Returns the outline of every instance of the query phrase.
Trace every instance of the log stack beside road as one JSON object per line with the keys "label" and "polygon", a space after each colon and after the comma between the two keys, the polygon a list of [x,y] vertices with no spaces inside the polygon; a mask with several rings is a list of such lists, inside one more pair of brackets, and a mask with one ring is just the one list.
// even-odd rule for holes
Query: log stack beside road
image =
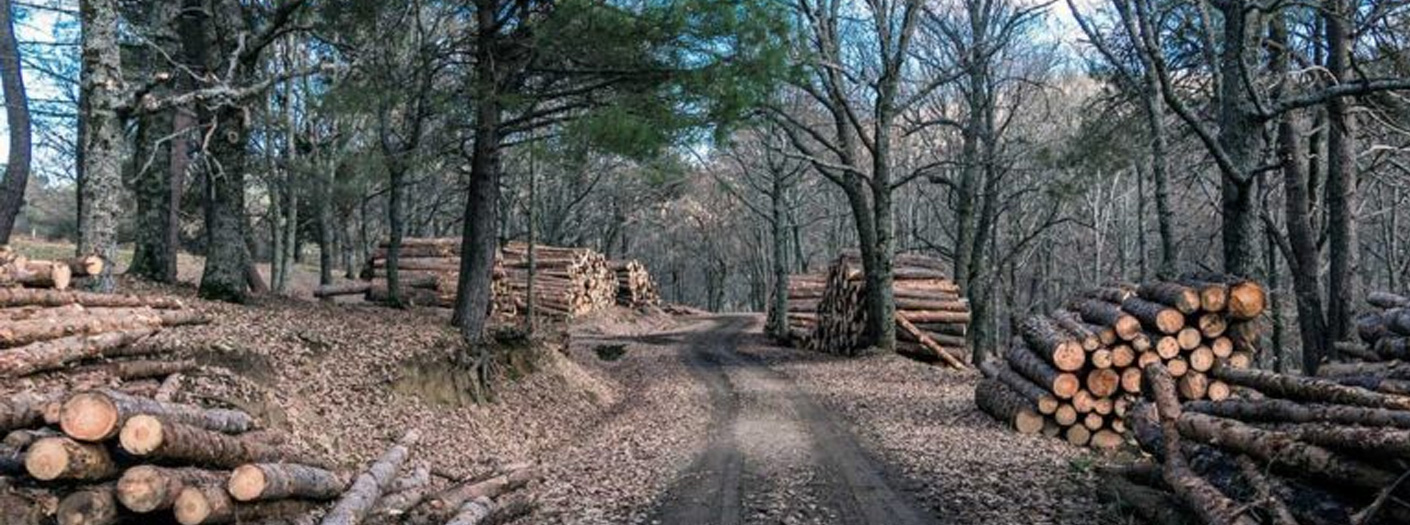
{"label": "log stack beside road", "polygon": [[1113,450],[1121,445],[1129,409],[1143,394],[1142,369],[1157,362],[1169,370],[1175,382],[1177,396],[1183,400],[1224,400],[1234,392],[1232,380],[1252,365],[1259,335],[1257,319],[1266,306],[1266,292],[1255,282],[1215,275],[1200,275],[1178,280],[1097,288],[1082,293],[1063,309],[1025,319],[1018,328],[1018,335],[999,359],[980,366],[986,377],[976,389],[976,404],[993,416],[1023,432],[1060,436],[1075,445]]}
{"label": "log stack beside road", "polygon": [[1410,297],[1387,292],[1371,292],[1367,297],[1368,311],[1356,319],[1357,332],[1362,344],[1342,343],[1335,346],[1337,361],[1323,364],[1318,370],[1318,375],[1348,385],[1358,386],[1385,393],[1405,395],[1410,394]]}

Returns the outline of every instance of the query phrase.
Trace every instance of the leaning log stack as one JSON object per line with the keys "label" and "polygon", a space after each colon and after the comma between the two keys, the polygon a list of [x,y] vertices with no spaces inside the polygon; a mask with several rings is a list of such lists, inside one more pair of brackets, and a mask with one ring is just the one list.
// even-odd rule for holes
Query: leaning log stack
{"label": "leaning log stack", "polygon": [[1266,292],[1256,282],[1214,275],[1204,275],[1185,279],[1103,287],[1084,292],[1063,309],[1025,319],[1017,329],[1018,335],[999,359],[980,366],[986,377],[976,388],[976,404],[987,413],[1023,432],[1060,436],[1075,445],[1107,449],[1118,448],[1127,429],[1128,410],[1143,394],[1142,369],[1154,363],[1162,364],[1175,379],[1177,396],[1183,400],[1221,400],[1231,397],[1233,386],[1224,376],[1252,366],[1259,332],[1258,320],[1266,305]]}
{"label": "leaning log stack", "polygon": [[[911,253],[894,256],[892,289],[896,307],[897,353],[920,360],[960,368],[965,367],[968,355],[964,341],[970,317],[967,301],[961,297],[959,289],[946,275],[944,261]],[[866,278],[860,258],[856,253],[844,253],[831,265],[823,278],[821,292],[817,293],[815,281],[804,279],[790,286],[790,311],[794,310],[794,289],[798,290],[797,309],[805,309],[808,301],[815,301],[813,331],[808,342],[813,350],[844,355],[855,355],[862,350],[868,315],[865,308]]]}
{"label": "leaning log stack", "polygon": [[1253,370],[1224,370],[1221,363],[1214,373],[1240,389],[1240,396],[1220,401],[1180,401],[1177,382],[1163,363],[1154,363],[1144,370],[1151,400],[1133,405],[1129,418],[1137,443],[1156,460],[1154,464],[1131,467],[1118,483],[1128,489],[1113,495],[1113,499],[1147,501],[1132,508],[1157,520],[1160,500],[1182,502],[1175,518],[1210,524],[1391,524],[1410,523],[1405,466],[1410,458],[1410,397],[1381,393],[1328,380]]}
{"label": "leaning log stack", "polygon": [[617,305],[632,308],[639,308],[659,305],[660,301],[659,291],[646,266],[638,260],[628,260],[624,261],[610,261],[609,266],[616,276],[617,288],[615,299]]}

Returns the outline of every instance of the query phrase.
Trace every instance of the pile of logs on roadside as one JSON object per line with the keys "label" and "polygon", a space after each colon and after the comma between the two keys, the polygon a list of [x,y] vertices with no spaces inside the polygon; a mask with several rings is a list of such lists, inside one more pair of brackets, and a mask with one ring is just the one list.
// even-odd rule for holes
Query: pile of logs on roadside
{"label": "pile of logs on roadside", "polygon": [[610,261],[609,266],[616,276],[617,282],[617,292],[615,298],[617,305],[632,308],[639,308],[649,306],[656,306],[660,304],[660,297],[658,287],[644,264],[637,260]]}
{"label": "pile of logs on roadside", "polygon": [[1334,346],[1339,361],[1321,364],[1316,374],[1346,384],[1392,394],[1410,395],[1410,297],[1384,292],[1372,292],[1365,299],[1371,310],[1359,316],[1356,321],[1357,333],[1363,344],[1341,343]]}
{"label": "pile of logs on roadside", "polygon": [[1137,463],[1107,477],[1103,485],[1106,499],[1116,500],[1153,523],[1263,524],[1410,524],[1410,444],[1410,397],[1378,392],[1329,380],[1256,370],[1234,370],[1222,375],[1223,363],[1214,372],[1239,390],[1238,396],[1220,401],[1180,399],[1177,382],[1164,363],[1153,363],[1143,370],[1150,400],[1133,404],[1128,420],[1140,448],[1153,456],[1155,463]]}
{"label": "pile of logs on roadside", "polygon": [[58,261],[44,260],[32,260],[6,246],[0,246],[0,287],[44,288],[58,290],[66,290],[70,288],[74,278],[96,275],[102,272],[106,264],[102,258],[95,255],[72,258]]}
{"label": "pile of logs on roadside", "polygon": [[986,377],[975,389],[976,404],[988,414],[1024,433],[1060,436],[1075,445],[1111,450],[1121,445],[1129,410],[1143,392],[1142,369],[1152,364],[1162,364],[1174,379],[1180,400],[1224,400],[1234,392],[1229,378],[1252,366],[1260,328],[1256,320],[1266,308],[1266,291],[1256,282],[1214,275],[1204,275],[1184,279],[1105,287],[1086,291],[1062,309],[1026,319],[1018,328],[1019,334],[1000,358],[980,365]]}
{"label": "pile of logs on roadside", "polygon": [[[961,297],[957,286],[947,278],[944,261],[916,254],[899,254],[893,258],[893,295],[896,307],[897,352],[925,362],[941,363],[956,368],[965,368],[968,356],[964,339],[970,318],[967,301]],[[862,350],[867,320],[865,304],[866,283],[860,258],[854,251],[840,255],[824,274],[795,275],[790,278],[787,319],[790,337],[795,345],[833,354],[854,355]]]}
{"label": "pile of logs on roadside", "polygon": [[[660,300],[658,288],[644,265],[638,261],[608,261],[602,254],[586,248],[569,248],[538,245],[535,249],[535,281],[534,292],[537,315],[562,318],[579,316],[609,307],[615,304],[635,308],[658,305]],[[453,238],[409,238],[403,240],[398,264],[402,302],[422,306],[453,307],[458,284],[460,242]],[[491,314],[502,319],[514,319],[523,315],[527,305],[529,266],[527,244],[512,242],[501,248],[497,255],[492,275]],[[317,298],[362,294],[369,302],[387,302],[390,298],[385,277],[387,242],[383,242],[373,254],[362,273],[363,280],[324,286],[315,291]]]}

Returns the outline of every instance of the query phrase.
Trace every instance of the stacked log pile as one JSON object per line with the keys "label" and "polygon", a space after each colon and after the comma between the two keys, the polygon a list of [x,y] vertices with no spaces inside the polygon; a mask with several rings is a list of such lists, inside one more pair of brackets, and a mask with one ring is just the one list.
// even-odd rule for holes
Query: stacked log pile
{"label": "stacked log pile", "polygon": [[1266,307],[1266,292],[1256,282],[1205,274],[1175,281],[1104,287],[1086,291],[1061,310],[1028,318],[1018,328],[1019,334],[999,359],[980,366],[986,377],[975,389],[976,404],[987,413],[1022,432],[1061,436],[1074,445],[1113,450],[1121,445],[1129,409],[1143,394],[1142,369],[1152,364],[1162,364],[1176,381],[1176,395],[1183,400],[1222,400],[1230,397],[1234,389],[1227,377],[1251,366],[1259,334],[1257,319]]}
{"label": "stacked log pile", "polygon": [[1119,498],[1128,500],[1146,498],[1140,508],[1171,500],[1184,503],[1181,515],[1209,524],[1381,524],[1410,523],[1410,487],[1405,483],[1410,453],[1410,397],[1381,393],[1328,380],[1253,370],[1215,368],[1215,374],[1241,389],[1241,396],[1220,401],[1181,401],[1176,381],[1165,364],[1153,363],[1143,371],[1151,400],[1133,405],[1130,417],[1133,433],[1141,447],[1155,458],[1156,464],[1128,469]]}
{"label": "stacked log pile", "polygon": [[[590,249],[535,246],[535,306],[540,315],[555,317],[576,317],[616,305],[618,291],[618,278],[603,255]],[[510,243],[502,249],[502,259],[508,285],[518,309],[522,310],[526,307],[529,269],[526,243]]]}
{"label": "stacked log pile", "polygon": [[659,291],[646,266],[636,259],[626,261],[612,261],[608,264],[616,276],[617,283],[616,304],[626,307],[635,308],[659,305],[660,301]]}
{"label": "stacked log pile", "polygon": [[1358,335],[1363,344],[1337,344],[1335,349],[1340,361],[1324,364],[1318,368],[1318,375],[1345,384],[1393,394],[1410,394],[1410,297],[1384,292],[1374,292],[1366,296],[1370,311],[1359,316],[1356,321]]}
{"label": "stacked log pile", "polygon": [[106,265],[103,259],[97,256],[78,257],[62,261],[40,260],[32,260],[6,246],[0,246],[0,287],[19,288],[44,288],[58,290],[69,290],[75,277],[83,277],[100,274]]}
{"label": "stacked log pile", "polygon": [[[535,296],[538,315],[563,318],[582,315],[618,304],[631,307],[659,304],[659,293],[644,265],[635,260],[609,264],[604,256],[590,249],[543,246],[535,246]],[[421,306],[454,307],[460,261],[458,239],[432,238],[409,238],[403,240],[398,266],[402,301]],[[491,314],[502,319],[513,319],[521,316],[527,304],[529,264],[526,244],[514,242],[504,246],[497,255],[491,281]],[[385,278],[387,242],[383,242],[367,263],[361,282],[342,283],[321,287],[314,294],[319,297],[362,294],[369,302],[387,302],[390,298]]]}
{"label": "stacked log pile", "polygon": [[[892,291],[896,306],[897,352],[922,361],[940,363],[957,368],[965,368],[968,355],[965,344],[965,336],[970,317],[967,301],[961,297],[957,286],[946,277],[944,261],[920,255],[902,254],[894,258]],[[811,329],[811,333],[792,336],[817,351],[853,356],[862,349],[867,318],[865,305],[866,281],[859,255],[844,252],[829,268],[821,280],[814,276],[798,276],[790,282],[789,313],[790,333]]]}
{"label": "stacked log pile", "polygon": [[818,306],[826,288],[827,288],[824,274],[812,273],[792,275],[788,278],[787,290],[786,312],[772,314],[769,319],[780,319],[787,324],[788,343],[801,348],[811,347],[811,339],[818,327]]}

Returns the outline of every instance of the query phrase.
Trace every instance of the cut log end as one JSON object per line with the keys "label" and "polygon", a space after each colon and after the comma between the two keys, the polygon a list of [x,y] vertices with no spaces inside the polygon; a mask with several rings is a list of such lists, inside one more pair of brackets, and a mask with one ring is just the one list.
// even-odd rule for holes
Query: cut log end
{"label": "cut log end", "polygon": [[150,415],[142,414],[130,418],[123,426],[119,437],[119,441],[123,449],[135,455],[143,455],[148,454],[160,447],[164,438],[163,424],[160,420]]}
{"label": "cut log end", "polygon": [[263,470],[254,465],[242,465],[233,472],[227,485],[228,491],[233,498],[238,501],[252,501],[257,499],[266,489],[268,482]]}
{"label": "cut log end", "polygon": [[171,501],[171,495],[167,494],[168,484],[166,478],[154,467],[144,465],[131,468],[126,471],[120,479],[117,486],[117,495],[123,506],[136,512],[150,512],[159,508],[162,501]]}
{"label": "cut log end", "polygon": [[1052,385],[1052,392],[1060,399],[1071,399],[1081,388],[1081,382],[1077,375],[1069,373],[1057,374]]}
{"label": "cut log end", "polygon": [[118,430],[120,416],[118,408],[106,395],[90,392],[84,392],[75,395],[63,403],[60,415],[60,425],[65,434],[77,440],[95,442],[111,438]]}
{"label": "cut log end", "polygon": [[30,446],[25,455],[25,467],[30,476],[41,481],[50,481],[60,479],[95,480],[104,478],[116,473],[116,467],[107,452],[102,446],[78,442],[67,438],[53,437],[41,439]]}
{"label": "cut log end", "polygon": [[196,487],[185,487],[177,498],[173,508],[175,518],[183,525],[198,525],[206,522],[218,510],[217,506],[221,504],[218,497],[213,498],[210,496],[217,496],[217,491],[209,487],[204,488]]}

